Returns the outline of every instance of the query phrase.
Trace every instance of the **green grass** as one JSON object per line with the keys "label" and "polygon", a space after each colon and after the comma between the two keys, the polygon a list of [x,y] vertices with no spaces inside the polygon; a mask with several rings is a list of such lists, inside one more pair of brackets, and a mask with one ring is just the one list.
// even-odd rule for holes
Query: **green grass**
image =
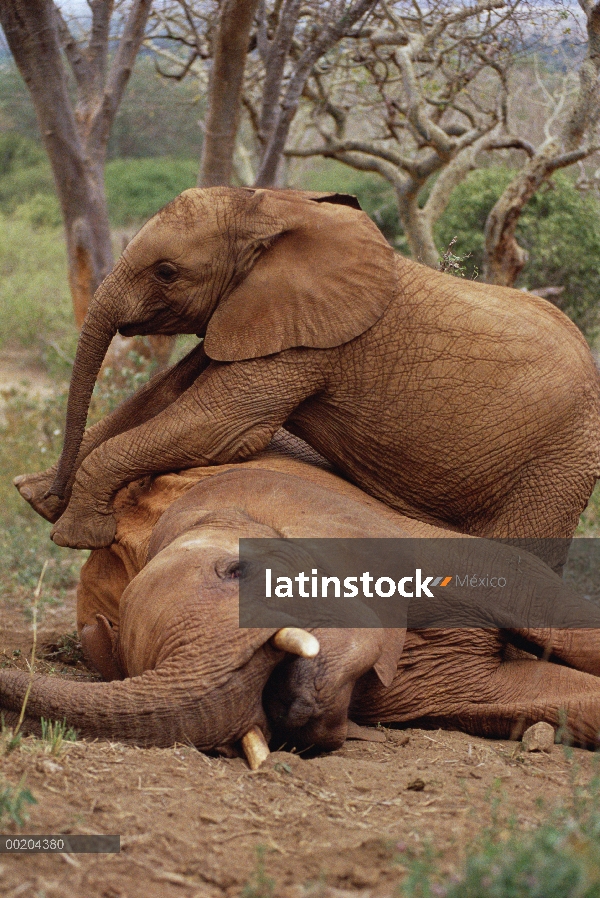
{"label": "green grass", "polygon": [[[73,318],[72,304],[67,279],[66,249],[61,228],[34,228],[27,220],[20,220],[0,213],[0,307],[2,311],[2,327],[0,331],[0,348],[10,342],[16,342],[26,347],[35,349],[40,359],[58,367],[66,375],[65,363],[61,359],[61,354],[73,358],[77,336]],[[58,353],[52,344],[59,347]]]}
{"label": "green grass", "polygon": [[532,829],[519,825],[514,816],[501,817],[502,800],[492,796],[492,825],[486,829],[467,847],[465,860],[459,873],[451,878],[441,872],[441,857],[429,846],[417,854],[403,853],[397,859],[409,870],[398,894],[406,898],[526,898],[600,898],[600,780],[596,775],[586,788],[573,786],[573,797],[570,803],[548,810],[544,823]]}
{"label": "green grass", "polygon": [[64,747],[64,742],[75,742],[77,739],[77,735],[74,729],[67,726],[66,721],[50,721],[41,717],[41,740],[44,744],[44,749],[46,753],[56,757],[60,756]]}
{"label": "green grass", "polygon": [[265,870],[265,863],[266,847],[261,845],[255,848],[257,857],[255,869],[243,889],[241,894],[241,898],[272,898],[275,894],[275,881],[272,877],[268,876]]}
{"label": "green grass", "polygon": [[4,826],[7,821],[19,828],[22,827],[27,820],[28,816],[25,805],[37,803],[30,790],[24,786],[26,776],[23,776],[17,786],[12,786],[8,783],[0,784],[0,826]]}

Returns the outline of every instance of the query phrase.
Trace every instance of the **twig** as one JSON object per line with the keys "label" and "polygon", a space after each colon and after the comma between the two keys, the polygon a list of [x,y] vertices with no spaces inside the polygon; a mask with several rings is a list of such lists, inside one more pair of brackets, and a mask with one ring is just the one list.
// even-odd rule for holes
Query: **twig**
{"label": "twig", "polygon": [[37,616],[38,602],[41,592],[42,583],[48,563],[48,559],[45,560],[33,597],[32,613],[33,615],[32,625],[33,633],[33,641],[31,657],[29,680],[21,708],[19,719],[11,741],[14,741],[18,734],[24,719],[28,700],[30,693],[33,681],[36,649],[37,645]]}
{"label": "twig", "polygon": [[70,358],[60,347],[55,341],[44,340],[47,346],[51,347],[57,354],[61,359],[73,367],[74,363],[74,359]]}

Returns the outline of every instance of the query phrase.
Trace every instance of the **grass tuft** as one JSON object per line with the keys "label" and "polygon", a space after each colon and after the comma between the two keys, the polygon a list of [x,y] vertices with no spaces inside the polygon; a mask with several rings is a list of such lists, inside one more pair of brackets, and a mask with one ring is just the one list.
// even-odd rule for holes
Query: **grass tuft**
{"label": "grass tuft", "polygon": [[65,742],[73,742],[77,741],[77,732],[72,728],[67,726],[65,718],[63,721],[48,721],[41,717],[41,739],[44,744],[44,749],[45,753],[58,757],[62,752]]}
{"label": "grass tuft", "polygon": [[0,825],[4,825],[5,818],[17,827],[22,827],[29,817],[24,806],[37,803],[30,790],[25,787],[25,776],[24,774],[17,786],[11,786],[10,784],[0,785]]}
{"label": "grass tuft", "polygon": [[265,873],[265,861],[266,847],[259,844],[256,848],[257,861],[255,869],[242,891],[242,898],[274,898],[276,881]]}

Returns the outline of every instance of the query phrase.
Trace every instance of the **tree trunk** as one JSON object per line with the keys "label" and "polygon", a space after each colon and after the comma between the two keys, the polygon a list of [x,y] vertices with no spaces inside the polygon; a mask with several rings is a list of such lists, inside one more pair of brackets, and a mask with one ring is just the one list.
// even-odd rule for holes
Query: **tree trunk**
{"label": "tree trunk", "polygon": [[197,184],[201,187],[228,185],[231,181],[236,137],[239,124],[244,73],[249,43],[250,31],[259,0],[223,0],[213,51],[213,62],[209,88],[209,97],[200,171]]}
{"label": "tree trunk", "polygon": [[578,0],[587,20],[588,48],[579,70],[579,90],[570,112],[557,137],[546,140],[508,186],[489,214],[485,228],[485,252],[482,278],[487,282],[512,287],[527,261],[527,253],[517,244],[515,232],[523,208],[539,188],[557,169],[569,166],[594,152],[594,143],[585,144],[585,139],[594,133],[600,114],[598,95],[600,72],[600,3],[593,0]]}
{"label": "tree trunk", "polygon": [[543,182],[553,170],[552,161],[558,152],[557,142],[550,141],[534,157],[530,159],[505,190],[488,215],[485,227],[485,251],[482,276],[485,282],[508,287],[513,286],[527,261],[529,255],[517,242],[515,233],[523,208],[537,191]]}
{"label": "tree trunk", "polygon": [[430,216],[426,215],[418,206],[418,195],[422,185],[417,186],[411,185],[410,189],[396,188],[396,194],[400,221],[409,245],[411,256],[414,260],[433,268],[437,268],[440,260],[440,255],[434,241]]}
{"label": "tree trunk", "polygon": [[107,207],[104,188],[104,171],[103,166],[95,171],[84,163],[84,176],[82,188],[84,203],[74,203],[69,191],[60,191],[67,194],[61,201],[65,226],[69,267],[69,282],[72,296],[77,327],[81,328],[88,308],[96,289],[112,268],[114,263]]}
{"label": "tree trunk", "polygon": [[[44,144],[51,166],[64,221],[68,260],[68,276],[77,327],[81,327],[94,293],[114,264],[104,182],[106,150],[112,124],[130,75],[143,35],[151,4],[149,0],[136,0],[130,6],[119,42],[109,67],[108,49],[113,1],[105,0],[92,4],[91,38],[88,46],[82,51],[51,0],[0,0],[0,23],[18,68],[30,92]],[[108,363],[121,368],[126,362],[126,354],[134,348],[166,365],[173,340],[161,336],[143,342],[115,338]],[[77,88],[77,102],[75,110],[69,92],[62,54],[63,50],[71,66]]]}
{"label": "tree trunk", "polygon": [[45,0],[8,0],[0,4],[0,19],[10,50],[31,94],[42,137],[52,168],[55,184],[65,223],[68,256],[69,278],[77,326],[81,326],[88,305],[97,286],[112,267],[113,261],[109,226],[103,187],[103,170],[93,169],[86,157],[85,148],[81,140],[67,89],[67,82],[61,59],[53,4]]}

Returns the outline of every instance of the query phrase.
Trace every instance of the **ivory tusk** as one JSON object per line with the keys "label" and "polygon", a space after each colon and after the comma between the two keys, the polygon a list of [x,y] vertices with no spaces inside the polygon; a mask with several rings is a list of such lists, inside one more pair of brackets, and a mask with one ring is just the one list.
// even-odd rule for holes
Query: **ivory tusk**
{"label": "ivory tusk", "polygon": [[320,647],[318,640],[311,634],[301,628],[291,627],[285,627],[280,630],[272,637],[271,642],[275,648],[309,659],[314,658],[319,653]]}
{"label": "ivory tusk", "polygon": [[259,727],[253,726],[245,735],[241,740],[241,744],[248,763],[251,770],[255,770],[259,768],[264,761],[269,757],[270,751],[264,736]]}

